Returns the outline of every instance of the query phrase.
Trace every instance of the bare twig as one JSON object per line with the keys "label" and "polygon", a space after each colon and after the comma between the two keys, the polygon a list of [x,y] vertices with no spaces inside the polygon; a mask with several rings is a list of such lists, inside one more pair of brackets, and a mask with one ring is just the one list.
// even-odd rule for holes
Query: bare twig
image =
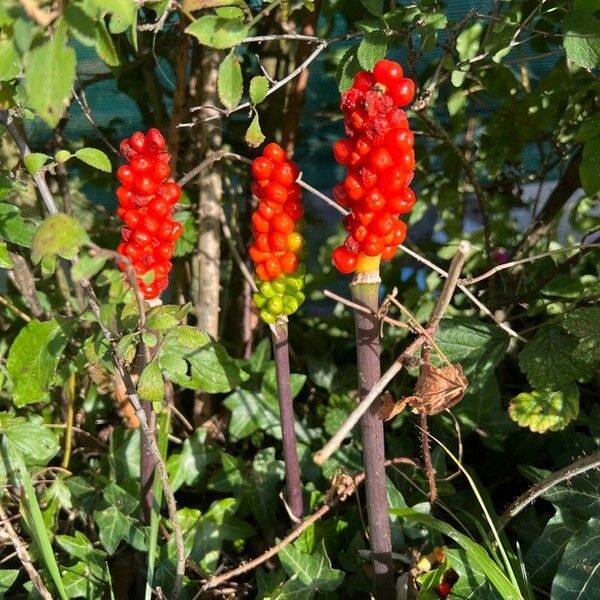
{"label": "bare twig", "polygon": [[[332,497],[314,513],[305,519],[277,544],[258,557],[218,576],[211,577],[203,587],[203,591],[214,588],[231,579],[253,570],[273,557],[284,548],[293,542],[308,528],[323,517],[332,509],[355,493],[357,487],[364,482],[365,474],[361,472],[341,487],[334,483],[328,495]],[[398,457],[385,461],[385,467],[401,464],[406,464],[416,468],[420,467],[411,459],[403,457]]]}
{"label": "bare twig", "polygon": [[221,206],[221,211],[220,218],[222,231],[231,252],[241,273],[253,292],[257,292],[258,288],[254,279],[248,267],[244,261],[237,248],[223,208]]}
{"label": "bare twig", "polygon": [[30,322],[32,320],[31,317],[22,311],[12,303],[9,299],[2,295],[0,295],[0,303],[4,306],[9,310],[26,322]]}
{"label": "bare twig", "polygon": [[[401,370],[406,359],[410,357],[427,341],[426,337],[421,335],[409,345],[406,349],[394,362],[372,388],[370,392],[344,422],[336,433],[323,448],[314,455],[315,463],[322,465],[340,446],[343,441],[373,402],[379,397],[389,383],[397,374]],[[456,287],[460,273],[470,247],[467,242],[461,242],[457,252],[450,266],[448,277],[425,329],[430,337],[434,337],[440,320],[448,307]]]}
{"label": "bare twig", "polygon": [[11,521],[1,504],[0,507],[0,525],[4,530],[11,542],[23,567],[27,573],[36,590],[44,600],[52,600],[52,597],[42,580],[39,574],[33,565],[31,558],[25,544],[21,539],[13,527]]}

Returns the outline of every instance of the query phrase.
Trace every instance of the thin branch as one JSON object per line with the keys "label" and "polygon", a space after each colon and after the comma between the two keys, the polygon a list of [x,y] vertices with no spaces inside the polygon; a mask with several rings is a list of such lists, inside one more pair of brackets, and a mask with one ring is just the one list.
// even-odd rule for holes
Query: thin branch
{"label": "thin branch", "polygon": [[32,583],[36,590],[44,600],[52,600],[52,597],[42,580],[39,574],[33,565],[30,555],[25,545],[13,527],[11,521],[1,504],[0,507],[0,525],[4,530],[11,542],[23,567],[27,573]]}
{"label": "thin branch", "polygon": [[[406,360],[413,355],[427,341],[426,337],[421,335],[409,345],[394,362],[372,388],[369,393],[349,416],[334,435],[324,447],[314,455],[313,459],[316,464],[322,465],[340,446],[343,441],[370,406],[380,395],[389,383],[402,368]],[[466,241],[459,244],[459,248],[451,263],[447,279],[438,299],[426,328],[425,328],[430,337],[434,338],[441,318],[447,309],[456,288],[461,269],[466,259],[470,246]]]}
{"label": "thin branch", "polygon": [[26,322],[30,322],[32,319],[31,317],[22,311],[12,303],[9,299],[2,295],[0,295],[0,304],[4,305],[5,307]]}
{"label": "thin branch", "polygon": [[220,219],[222,231],[231,252],[241,273],[253,292],[258,292],[258,288],[254,279],[248,267],[239,252],[237,248],[223,208],[221,207]]}
{"label": "thin branch", "polygon": [[[358,486],[364,482],[365,474],[361,472],[341,487],[333,483],[332,487],[326,497],[325,504],[314,513],[305,519],[277,544],[258,557],[218,576],[211,577],[203,587],[202,591],[214,588],[231,579],[253,570],[273,557],[284,548],[296,540],[308,528],[323,517],[331,510],[354,494]],[[419,469],[419,466],[410,458],[398,457],[385,462],[385,467],[401,464],[407,464]],[[327,496],[332,497],[327,500]]]}
{"label": "thin branch", "polygon": [[498,523],[498,529],[499,531],[505,527],[509,520],[516,516],[537,498],[558,484],[569,480],[573,477],[580,475],[592,469],[600,468],[600,450],[590,455],[577,460],[568,466],[552,473],[547,477],[534,485],[512,503],[500,517]]}

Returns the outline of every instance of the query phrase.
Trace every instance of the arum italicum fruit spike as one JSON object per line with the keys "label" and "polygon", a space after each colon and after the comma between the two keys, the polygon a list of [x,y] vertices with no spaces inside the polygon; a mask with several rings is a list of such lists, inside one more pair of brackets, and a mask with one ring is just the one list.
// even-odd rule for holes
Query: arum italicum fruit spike
{"label": "arum italicum fruit spike", "polygon": [[259,202],[252,216],[253,242],[249,249],[250,256],[255,265],[258,290],[253,297],[261,319],[271,327],[277,379],[284,459],[285,463],[288,507],[296,519],[302,518],[303,510],[302,487],[298,460],[290,376],[287,317],[295,312],[304,301],[304,266],[298,262],[303,246],[303,239],[299,229],[303,211],[300,186],[296,182],[299,172],[296,166],[288,160],[285,151],[275,143],[266,145],[261,156],[252,162],[252,193]]}
{"label": "arum italicum fruit spike", "polygon": [[[392,259],[406,235],[406,226],[400,217],[411,209],[416,197],[408,186],[412,179],[415,162],[413,148],[414,139],[402,107],[408,105],[414,97],[414,81],[404,77],[401,65],[385,59],[377,62],[372,72],[362,71],[355,76],[353,86],[343,94],[341,99],[346,137],[333,145],[335,160],[347,168],[345,180],[333,188],[336,201],[351,211],[344,221],[348,234],[343,245],[334,250],[332,260],[341,273],[356,273],[350,287],[354,301],[370,309],[372,314],[355,311],[359,394],[362,400],[380,377],[379,320],[374,316],[378,308],[380,261]],[[361,431],[366,491],[366,502],[374,578],[374,595],[377,600],[395,599],[395,594],[390,527],[385,476],[385,454],[383,422],[377,415],[378,408],[374,402],[361,419]]]}
{"label": "arum italicum fruit spike", "polygon": [[[175,248],[174,244],[181,234],[183,229],[181,224],[172,218],[173,206],[179,199],[181,191],[177,183],[167,180],[170,173],[169,163],[170,155],[166,150],[166,141],[157,129],[150,129],[146,134],[136,132],[121,142],[120,150],[127,163],[118,168],[117,175],[121,185],[116,191],[119,204],[116,212],[125,225],[121,231],[122,240],[117,249],[118,253],[129,258],[135,271],[139,288],[146,300],[156,298],[168,285],[168,274],[172,266],[170,261]],[[121,263],[120,268],[124,269],[125,265]]]}

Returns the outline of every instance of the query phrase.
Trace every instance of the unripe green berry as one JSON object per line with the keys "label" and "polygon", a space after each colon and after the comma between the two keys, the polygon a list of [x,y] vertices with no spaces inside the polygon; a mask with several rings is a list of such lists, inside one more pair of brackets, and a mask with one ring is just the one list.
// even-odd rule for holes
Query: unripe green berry
{"label": "unripe green berry", "polygon": [[295,297],[286,294],[283,298],[283,311],[285,315],[290,315],[296,312],[299,306],[299,304]]}
{"label": "unripe green berry", "polygon": [[265,308],[261,310],[260,311],[259,315],[262,320],[269,325],[274,324],[277,319],[276,315],[275,315],[268,310],[268,309]]}
{"label": "unripe green berry", "polygon": [[283,306],[284,308],[282,296],[276,295],[269,299],[267,303],[267,309],[276,316],[280,315],[283,311]]}
{"label": "unripe green berry", "polygon": [[262,283],[260,287],[260,291],[267,299],[272,297],[276,294],[274,290],[273,289],[271,282],[266,282]]}
{"label": "unripe green berry", "polygon": [[306,297],[304,293],[300,291],[296,293],[295,298],[299,305],[300,305],[305,302]]}
{"label": "unripe green berry", "polygon": [[271,285],[273,289],[277,294],[281,294],[285,293],[286,289],[286,278],[283,276],[279,276],[279,277],[271,282]]}
{"label": "unripe green berry", "polygon": [[260,293],[254,293],[253,295],[253,299],[255,304],[257,308],[261,309],[266,303],[267,299],[264,295],[259,292]]}

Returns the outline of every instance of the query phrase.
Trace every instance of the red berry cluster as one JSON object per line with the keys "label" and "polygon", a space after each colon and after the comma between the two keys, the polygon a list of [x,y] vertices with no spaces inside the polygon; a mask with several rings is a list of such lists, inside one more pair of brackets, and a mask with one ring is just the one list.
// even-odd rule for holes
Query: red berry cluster
{"label": "red berry cluster", "polygon": [[407,226],[398,218],[411,209],[415,201],[415,194],[408,186],[412,179],[415,162],[413,147],[414,140],[405,112],[400,109],[412,101],[415,90],[414,81],[404,77],[400,64],[384,59],[376,63],[373,72],[361,71],[354,78],[353,86],[342,95],[341,104],[344,116],[346,138],[336,142],[333,147],[336,162],[347,167],[347,174],[343,182],[334,187],[333,194],[339,204],[352,210],[343,221],[349,234],[344,243],[333,251],[333,262],[340,272],[349,273],[362,270],[359,258],[364,257],[379,257],[386,261],[394,257],[398,246],[405,240]]}
{"label": "red berry cluster", "polygon": [[292,162],[288,161],[285,151],[275,143],[269,143],[264,149],[262,155],[252,162],[252,173],[253,177],[252,192],[259,200],[257,209],[252,216],[252,227],[254,242],[249,249],[250,257],[256,265],[257,276],[262,281],[270,281],[282,274],[292,274],[298,269],[298,257],[303,241],[301,236],[297,231],[297,224],[303,215],[300,186],[295,182],[299,174],[299,170]]}
{"label": "red berry cluster", "polygon": [[[175,248],[174,243],[181,234],[183,229],[181,224],[172,218],[173,205],[179,200],[181,189],[174,181],[166,181],[170,173],[169,161],[171,156],[166,150],[166,141],[158,129],[150,129],[147,133],[137,132],[121,142],[119,150],[128,163],[118,168],[117,177],[122,185],[116,191],[119,204],[117,214],[126,226],[121,229],[122,242],[117,249],[119,254],[129,257],[135,271],[140,289],[146,299],[156,298],[168,285],[168,274],[172,266],[170,261]],[[150,283],[147,276],[151,270],[155,275]],[[125,265],[118,265],[123,270]]]}

